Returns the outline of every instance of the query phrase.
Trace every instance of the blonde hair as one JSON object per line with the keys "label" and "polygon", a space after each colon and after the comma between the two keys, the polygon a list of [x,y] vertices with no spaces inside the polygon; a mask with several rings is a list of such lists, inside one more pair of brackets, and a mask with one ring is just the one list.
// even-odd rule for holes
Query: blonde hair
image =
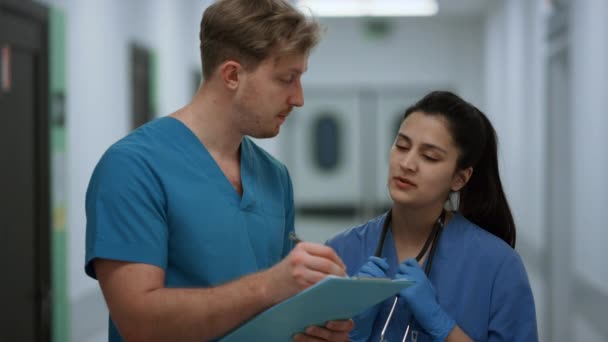
{"label": "blonde hair", "polygon": [[231,59],[238,61],[248,70],[255,69],[259,63],[272,53],[284,54],[295,53],[308,53],[319,42],[321,30],[320,25],[315,21],[306,17],[285,0],[219,0],[207,8],[204,12],[200,27],[200,48],[204,79],[209,79],[218,66],[225,61]]}

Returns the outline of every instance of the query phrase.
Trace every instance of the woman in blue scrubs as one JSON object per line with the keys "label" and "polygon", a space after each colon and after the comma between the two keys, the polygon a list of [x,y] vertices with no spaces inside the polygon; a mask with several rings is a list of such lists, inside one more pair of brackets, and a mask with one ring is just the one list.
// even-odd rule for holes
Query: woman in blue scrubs
{"label": "woman in blue scrubs", "polygon": [[534,302],[526,272],[519,256],[515,250],[515,225],[499,177],[496,132],[483,112],[450,92],[432,92],[406,110],[401,126],[390,153],[390,162],[387,186],[394,204],[389,212],[366,223],[348,230],[328,241],[346,264],[349,275],[412,279],[415,283],[401,292],[355,317],[355,327],[350,336],[352,341],[538,341]]}

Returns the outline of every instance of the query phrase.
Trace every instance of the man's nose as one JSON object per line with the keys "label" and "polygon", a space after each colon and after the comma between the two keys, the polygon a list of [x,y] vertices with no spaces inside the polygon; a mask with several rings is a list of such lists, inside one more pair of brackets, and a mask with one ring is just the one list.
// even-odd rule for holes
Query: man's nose
{"label": "man's nose", "polygon": [[292,93],[288,100],[290,106],[298,107],[302,107],[304,104],[304,98],[302,86],[300,81],[298,80],[296,86],[295,84],[295,88],[294,93]]}

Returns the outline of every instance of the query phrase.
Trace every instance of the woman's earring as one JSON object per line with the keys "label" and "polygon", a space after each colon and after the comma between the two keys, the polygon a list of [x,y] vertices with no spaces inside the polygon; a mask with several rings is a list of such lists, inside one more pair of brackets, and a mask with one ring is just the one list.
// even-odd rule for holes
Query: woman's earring
{"label": "woman's earring", "polygon": [[446,209],[453,211],[457,211],[459,203],[459,192],[457,191],[453,191],[451,190],[448,196],[447,207]]}

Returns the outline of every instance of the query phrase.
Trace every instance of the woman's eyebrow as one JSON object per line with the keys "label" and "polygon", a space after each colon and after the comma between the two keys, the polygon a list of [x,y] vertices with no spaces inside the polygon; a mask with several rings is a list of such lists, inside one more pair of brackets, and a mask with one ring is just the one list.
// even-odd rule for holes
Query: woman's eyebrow
{"label": "woman's eyebrow", "polygon": [[[421,145],[423,149],[434,149],[439,151],[445,154],[448,154],[447,150],[444,149],[436,145],[428,143],[422,143]],[[406,135],[403,133],[399,132],[398,134],[398,138],[401,138],[405,140],[406,142],[411,143],[411,139]]]}

